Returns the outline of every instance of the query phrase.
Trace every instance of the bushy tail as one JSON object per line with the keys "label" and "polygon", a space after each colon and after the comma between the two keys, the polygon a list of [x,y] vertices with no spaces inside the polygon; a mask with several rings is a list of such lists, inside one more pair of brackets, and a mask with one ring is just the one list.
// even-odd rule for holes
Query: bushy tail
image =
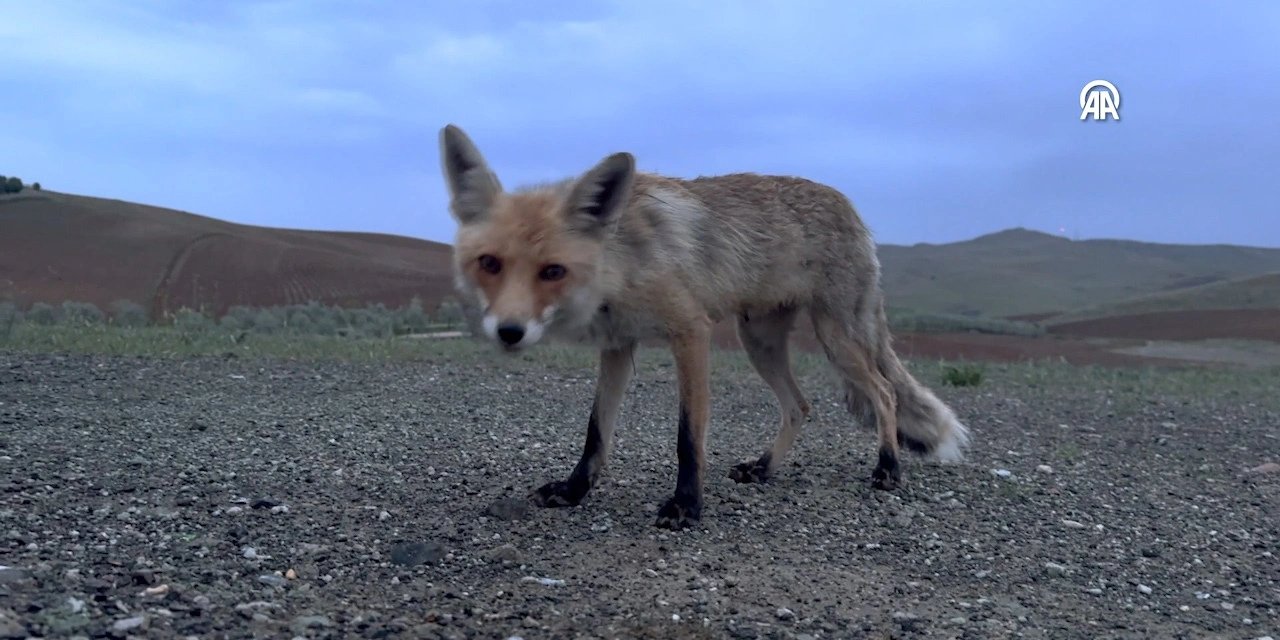
{"label": "bushy tail", "polygon": [[[953,411],[928,388],[917,381],[906,368],[888,344],[882,344],[877,359],[877,365],[882,375],[889,380],[895,392],[897,405],[897,431],[899,445],[911,451],[941,462],[954,462],[962,460],[970,441],[968,428],[958,420]],[[845,383],[845,400],[847,408],[865,425],[874,429],[877,424],[874,410],[870,401],[858,388]]]}

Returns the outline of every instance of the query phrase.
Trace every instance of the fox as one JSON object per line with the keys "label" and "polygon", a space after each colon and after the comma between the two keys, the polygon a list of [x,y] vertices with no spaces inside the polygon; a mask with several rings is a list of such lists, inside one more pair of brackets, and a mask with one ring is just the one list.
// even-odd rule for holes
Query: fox
{"label": "fox", "polygon": [[451,216],[456,223],[453,247],[454,286],[477,310],[482,339],[511,354],[547,341],[566,341],[599,350],[594,394],[581,455],[567,476],[532,489],[527,497],[541,508],[579,506],[598,482],[610,456],[621,404],[633,373],[633,355],[641,342],[665,343],[673,357],[678,391],[675,490],[657,512],[656,527],[680,531],[702,522],[711,393],[710,364],[712,326],[731,317],[748,362],[774,395],[780,419],[777,435],[762,454],[732,467],[727,475],[739,484],[770,481],[792,448],[813,408],[794,379],[788,341],[799,313],[805,310],[824,354],[842,383],[845,409],[878,434],[877,460],[869,479],[874,489],[892,491],[902,483],[900,452],[904,449],[931,461],[950,462],[964,459],[970,432],[948,405],[910,373],[893,348],[875,243],[849,198],[833,187],[801,177],[743,172],[683,179],[638,170],[634,153],[613,152],[579,175],[545,183],[506,189],[469,135],[452,122],[439,130],[439,152]]}

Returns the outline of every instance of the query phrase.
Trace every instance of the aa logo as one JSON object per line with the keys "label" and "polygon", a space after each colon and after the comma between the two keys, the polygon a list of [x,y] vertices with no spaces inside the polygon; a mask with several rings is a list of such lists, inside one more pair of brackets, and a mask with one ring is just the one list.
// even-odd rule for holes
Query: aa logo
{"label": "aa logo", "polygon": [[1099,121],[1105,120],[1109,117],[1115,120],[1121,119],[1118,112],[1120,101],[1120,96],[1117,88],[1111,83],[1105,80],[1095,80],[1086,84],[1081,91],[1079,97],[1079,103],[1082,110],[1079,120],[1086,120],[1090,116]]}

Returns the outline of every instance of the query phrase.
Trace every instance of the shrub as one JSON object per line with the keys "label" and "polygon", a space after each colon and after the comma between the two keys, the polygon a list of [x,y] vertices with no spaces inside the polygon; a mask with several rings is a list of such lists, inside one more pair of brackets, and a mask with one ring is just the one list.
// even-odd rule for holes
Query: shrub
{"label": "shrub", "polygon": [[42,188],[39,182],[34,182],[31,186],[32,189],[36,191],[40,191],[43,189]]}
{"label": "shrub", "polygon": [[202,333],[207,331],[213,329],[216,325],[212,318],[198,311],[183,307],[176,312],[173,317],[173,323],[174,327],[186,333]]}
{"label": "shrub", "polygon": [[976,386],[980,384],[983,376],[982,369],[974,365],[962,365],[958,366],[950,366],[946,367],[943,373],[943,383],[947,385],[958,387]]}
{"label": "shrub", "polygon": [[67,301],[62,304],[61,323],[76,326],[87,326],[101,324],[106,320],[105,314],[97,306],[90,303]]}
{"label": "shrub", "polygon": [[38,325],[48,326],[56,324],[58,320],[58,315],[56,309],[47,303],[37,302],[31,306],[25,315],[26,320]]}
{"label": "shrub", "polygon": [[22,191],[23,187],[22,181],[16,177],[10,177],[5,181],[4,190],[7,193],[18,193]]}
{"label": "shrub", "polygon": [[118,326],[129,327],[141,327],[148,324],[148,318],[147,313],[141,305],[127,300],[116,300],[110,306],[112,323]]}
{"label": "shrub", "polygon": [[458,327],[466,322],[466,318],[461,304],[455,299],[451,297],[446,297],[437,308],[435,316],[436,321],[446,325],[451,329]]}
{"label": "shrub", "polygon": [[422,333],[430,326],[431,319],[424,310],[420,297],[414,296],[408,304],[396,311],[396,334]]}
{"label": "shrub", "polygon": [[286,314],[278,307],[259,309],[252,317],[252,324],[249,328],[254,332],[270,334],[282,332],[286,326]]}
{"label": "shrub", "polygon": [[21,313],[15,304],[8,302],[0,302],[0,337],[7,338],[11,333],[14,326],[21,321]]}

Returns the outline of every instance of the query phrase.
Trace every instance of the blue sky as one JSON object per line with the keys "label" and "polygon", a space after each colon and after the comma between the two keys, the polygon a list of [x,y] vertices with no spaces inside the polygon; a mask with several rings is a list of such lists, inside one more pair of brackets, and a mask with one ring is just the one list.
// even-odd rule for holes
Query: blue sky
{"label": "blue sky", "polygon": [[[1168,242],[1280,245],[1280,2],[871,2],[823,1],[379,2],[308,0],[237,2],[0,0],[0,122],[0,172],[42,182],[49,189],[161,205],[240,222],[274,226],[388,232],[449,242],[452,236],[436,147],[439,127],[451,121],[467,129],[508,186],[576,174],[614,150],[635,152],[641,169],[679,176],[749,171],[797,174],[830,183],[849,194],[881,243],[949,242],[1018,225],[1079,238],[1112,237]],[[1112,81],[1121,93],[1120,122],[1080,122],[1079,90],[1096,77]]]}

